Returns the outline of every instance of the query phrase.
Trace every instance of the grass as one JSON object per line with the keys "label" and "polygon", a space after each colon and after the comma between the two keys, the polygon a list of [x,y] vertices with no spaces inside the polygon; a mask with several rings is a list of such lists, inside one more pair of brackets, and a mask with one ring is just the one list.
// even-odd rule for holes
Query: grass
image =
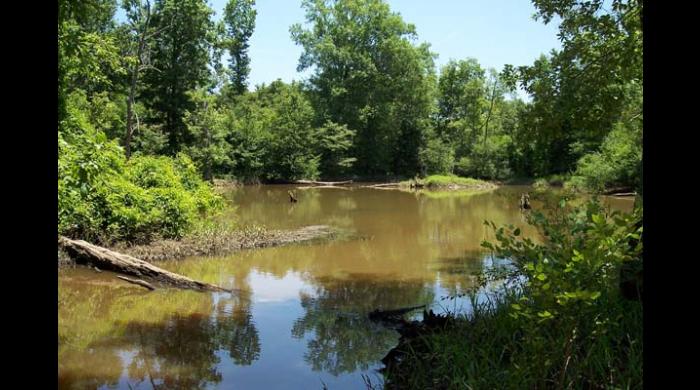
{"label": "grass", "polygon": [[452,326],[406,340],[397,347],[402,357],[387,366],[386,388],[457,389],[636,389],[642,387],[643,379],[643,305],[641,301],[627,299],[629,285],[642,289],[643,254],[642,227],[643,210],[639,208],[630,214],[612,213],[594,198],[582,205],[570,205],[562,198],[558,206],[550,205],[548,215],[536,211],[527,218],[545,237],[541,244],[522,237],[520,229],[513,226],[498,227],[491,221],[497,243],[486,241],[481,244],[498,256],[511,259],[508,267],[485,270],[481,284],[498,280],[520,281],[517,288],[501,289],[488,300],[477,300],[476,291],[471,295],[473,312],[455,318]]}
{"label": "grass", "polygon": [[457,187],[462,188],[484,188],[493,187],[493,184],[479,179],[461,177],[454,175],[431,175],[421,179],[415,179],[400,182],[400,186],[405,187],[410,187],[412,184],[420,187],[435,188]]}
{"label": "grass", "polygon": [[587,388],[633,389],[642,387],[642,305],[638,302],[614,299],[602,305],[601,310],[607,310],[617,322],[604,327],[605,332],[595,332],[594,318],[564,319],[541,324],[534,321],[527,324],[511,315],[510,304],[518,299],[513,294],[474,307],[473,315],[456,317],[454,328],[415,339],[403,347],[407,357],[387,372],[386,388],[457,389]]}

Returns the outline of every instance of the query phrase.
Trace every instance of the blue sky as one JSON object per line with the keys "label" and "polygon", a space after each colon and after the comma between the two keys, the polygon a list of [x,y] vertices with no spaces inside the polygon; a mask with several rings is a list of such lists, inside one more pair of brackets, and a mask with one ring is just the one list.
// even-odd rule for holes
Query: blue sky
{"label": "blue sky", "polygon": [[[438,54],[436,62],[438,68],[452,59],[476,58],[484,68],[492,67],[500,70],[504,64],[523,65],[531,64],[539,55],[561,47],[557,37],[558,24],[554,21],[548,25],[532,19],[535,9],[529,0],[387,0],[393,12],[399,12],[405,21],[416,26],[419,42],[430,42],[432,50]],[[249,78],[249,90],[264,82],[268,84],[278,78],[288,82],[305,78],[306,74],[300,74],[296,70],[301,48],[292,42],[288,29],[292,24],[305,22],[300,0],[256,0],[257,17],[255,30],[250,42],[251,72]],[[220,18],[227,0],[209,0],[210,5],[216,13],[215,20]]]}
{"label": "blue sky", "polygon": [[[419,42],[430,42],[432,50],[438,54],[436,64],[438,68],[452,59],[476,58],[485,68],[493,67],[500,71],[505,64],[530,65],[540,54],[547,53],[552,49],[561,47],[557,37],[558,24],[554,22],[546,25],[531,18],[536,9],[528,0],[388,0],[391,10],[400,13],[404,20],[416,26]],[[257,17],[255,30],[250,42],[251,72],[249,78],[249,89],[260,83],[270,83],[278,78],[287,81],[303,79],[306,75],[298,73],[296,69],[301,48],[292,42],[288,29],[293,23],[304,23],[304,13],[299,0],[256,0]],[[219,19],[227,0],[214,0],[209,2]]]}

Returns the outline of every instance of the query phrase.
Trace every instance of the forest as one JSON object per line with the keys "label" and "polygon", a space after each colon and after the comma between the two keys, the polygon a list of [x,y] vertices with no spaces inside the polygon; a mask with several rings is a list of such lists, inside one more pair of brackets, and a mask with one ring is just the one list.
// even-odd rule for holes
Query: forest
{"label": "forest", "polygon": [[[622,188],[642,193],[642,1],[574,1],[534,0],[535,18],[545,24],[558,17],[562,49],[541,55],[532,65],[486,70],[475,57],[452,60],[437,70],[429,42],[420,42],[415,28],[381,0],[302,0],[307,20],[290,26],[290,39],[303,48],[297,69],[311,71],[307,80],[250,86],[249,40],[256,28],[255,0],[230,0],[216,23],[212,8],[203,0],[60,0],[59,5],[59,81],[58,85],[59,189],[59,233],[98,240],[100,235],[130,240],[159,231],[167,237],[181,237],[198,216],[220,208],[220,200],[205,182],[218,178],[245,183],[283,183],[303,179],[391,180],[444,174],[503,182],[533,181],[539,185],[561,185],[575,191],[598,193]],[[114,18],[118,9],[125,11],[125,21]],[[517,96],[518,87],[527,93],[526,101]]]}
{"label": "forest", "polygon": [[[531,0],[536,23],[555,24],[560,48],[543,53],[530,64],[489,68],[467,55],[437,65],[438,54],[386,0],[300,0],[305,18],[288,27],[290,41],[301,49],[296,80],[251,85],[251,46],[258,16],[255,0],[228,0],[219,16],[207,0],[58,0],[58,128],[59,386],[70,388],[232,388],[273,388],[275,374],[290,387],[357,388],[485,389],[502,388],[642,388],[643,379],[643,0]],[[405,316],[423,308],[422,320]],[[375,383],[367,375],[381,371]]]}

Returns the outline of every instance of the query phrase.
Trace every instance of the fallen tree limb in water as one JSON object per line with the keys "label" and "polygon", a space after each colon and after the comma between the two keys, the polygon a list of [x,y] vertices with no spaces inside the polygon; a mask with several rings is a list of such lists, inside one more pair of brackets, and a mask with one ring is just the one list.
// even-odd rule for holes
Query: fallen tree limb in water
{"label": "fallen tree limb in water", "polygon": [[[400,335],[399,343],[396,347],[392,348],[382,360],[386,367],[379,371],[391,370],[402,361],[404,356],[411,351],[420,351],[422,348],[421,344],[422,340],[421,336],[442,331],[447,329],[453,325],[454,321],[453,316],[436,314],[432,310],[426,311],[424,305],[413,307],[387,311],[380,311],[376,310],[369,314],[369,320],[382,324],[397,331]],[[424,308],[422,321],[408,321],[401,317],[407,313],[418,308]]]}
{"label": "fallen tree limb in water", "polygon": [[155,281],[179,288],[203,291],[232,291],[215,285],[191,279],[155,266],[149,263],[131,256],[112,251],[108,249],[94,245],[82,240],[72,240],[60,235],[58,243],[78,264],[83,264],[94,267],[98,265],[101,269],[108,270],[127,275],[150,278]]}
{"label": "fallen tree limb in water", "polygon": [[116,277],[120,279],[128,282],[134,284],[144,287],[152,291],[156,289],[154,286],[149,283],[142,280],[136,279],[132,279],[122,276],[118,276]]}
{"label": "fallen tree limb in water", "polygon": [[400,185],[400,183],[384,183],[380,184],[377,184],[365,186],[365,187],[370,188],[376,188],[395,187],[399,187]]}
{"label": "fallen tree limb in water", "polygon": [[321,186],[333,186],[345,184],[349,184],[353,183],[353,180],[342,181],[330,182],[315,181],[309,180],[298,180],[293,183],[296,184],[316,185]]}
{"label": "fallen tree limb in water", "polygon": [[305,186],[297,187],[295,188],[299,190],[314,189],[334,189],[349,190],[353,189],[350,187],[346,187],[334,185],[322,185],[324,186],[318,185],[313,185],[311,186]]}
{"label": "fallen tree limb in water", "polygon": [[633,195],[634,193],[634,189],[630,187],[616,187],[605,190],[601,193],[604,195],[613,195],[618,196],[629,195]]}

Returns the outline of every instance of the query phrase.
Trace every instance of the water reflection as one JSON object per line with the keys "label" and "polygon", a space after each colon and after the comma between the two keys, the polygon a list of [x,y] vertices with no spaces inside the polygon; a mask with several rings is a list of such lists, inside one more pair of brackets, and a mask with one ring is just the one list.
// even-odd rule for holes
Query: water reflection
{"label": "water reflection", "polygon": [[[379,361],[395,344],[399,335],[367,321],[368,311],[431,304],[433,309],[453,311],[470,306],[463,300],[440,301],[441,297],[461,294],[476,285],[476,276],[491,266],[491,260],[479,245],[493,233],[483,225],[484,220],[519,226],[524,236],[535,237],[536,231],[526,224],[518,207],[518,196],[528,188],[510,187],[493,191],[440,193],[388,191],[364,189],[297,189],[298,204],[288,202],[287,186],[244,187],[226,195],[237,205],[221,217],[242,224],[258,224],[276,228],[291,228],[314,224],[327,224],[353,232],[352,239],[243,252],[221,258],[196,258],[158,264],[164,268],[201,280],[238,290],[238,294],[205,293],[169,290],[146,291],[136,286],[125,284],[106,272],[99,274],[83,269],[62,271],[59,280],[59,383],[61,388],[160,388],[164,389],[235,388],[322,388],[321,381],[332,389],[363,388],[362,376],[380,367]],[[631,207],[631,201],[613,207]]]}
{"label": "water reflection", "polygon": [[[135,387],[140,385],[153,388],[184,389],[204,388],[221,381],[222,377],[218,366],[221,360],[217,353],[224,349],[237,365],[250,365],[260,356],[260,340],[250,312],[249,297],[226,294],[206,294],[184,291],[159,291],[145,294],[134,288],[105,284],[91,285],[84,282],[94,275],[85,275],[91,271],[76,270],[75,275],[59,284],[59,383],[61,388],[97,388],[101,386]],[[107,283],[106,274],[103,280]]]}
{"label": "water reflection", "polygon": [[375,277],[370,274],[353,274],[342,280],[330,278],[316,279],[317,285],[313,294],[302,294],[300,301],[305,311],[304,315],[295,322],[291,332],[293,337],[300,339],[310,332],[313,336],[308,342],[308,348],[304,357],[314,370],[321,370],[337,375],[342,373],[368,369],[371,364],[377,362],[396,344],[398,337],[396,333],[368,320],[367,314],[377,308],[392,308],[431,303],[434,297],[432,283],[418,280],[389,281]]}

